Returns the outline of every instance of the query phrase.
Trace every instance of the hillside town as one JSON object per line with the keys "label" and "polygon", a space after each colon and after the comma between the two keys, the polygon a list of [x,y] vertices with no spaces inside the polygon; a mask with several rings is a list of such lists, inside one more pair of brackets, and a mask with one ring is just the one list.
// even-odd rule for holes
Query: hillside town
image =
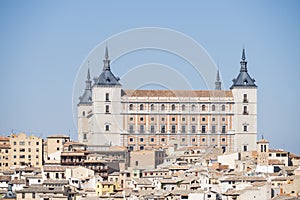
{"label": "hillside town", "polygon": [[88,150],[86,145],[82,143],[71,141],[69,136],[63,135],[49,135],[45,140],[36,136],[23,133],[17,134],[11,134],[7,137],[1,136],[0,141],[1,156],[0,163],[0,191],[2,199],[41,199],[46,200],[55,199],[59,200],[102,199],[141,199],[150,200],[173,199],[206,200],[227,200],[250,199],[256,200],[275,199],[299,199],[300,189],[300,156],[281,149],[269,149],[269,141],[263,138],[257,141],[257,149],[253,151],[247,151],[224,153],[221,147],[212,146],[208,148],[195,147],[178,147],[174,144],[164,148],[155,148],[140,150],[132,150],[119,146],[111,146],[106,149],[94,151]]}

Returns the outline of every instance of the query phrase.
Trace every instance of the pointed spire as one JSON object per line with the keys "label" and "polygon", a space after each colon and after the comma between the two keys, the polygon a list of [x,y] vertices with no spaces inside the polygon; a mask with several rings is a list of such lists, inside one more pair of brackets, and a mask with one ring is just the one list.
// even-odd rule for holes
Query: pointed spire
{"label": "pointed spire", "polygon": [[215,90],[221,90],[221,84],[220,79],[219,70],[218,68],[217,73],[215,84]]}
{"label": "pointed spire", "polygon": [[90,71],[88,67],[87,78],[86,82],[85,80],[86,84],[86,88],[84,89],[88,90],[91,90],[91,84],[90,75]]}
{"label": "pointed spire", "polygon": [[242,56],[242,60],[245,61],[246,59],[245,53],[245,49],[243,47]]}
{"label": "pointed spire", "polygon": [[90,80],[90,71],[88,67],[87,80]]}
{"label": "pointed spire", "polygon": [[245,54],[245,50],[243,47],[242,56],[242,60],[240,62],[241,65],[240,72],[247,72],[247,63]]}
{"label": "pointed spire", "polygon": [[109,72],[110,68],[110,63],[108,51],[108,47],[106,44],[105,55],[105,59],[103,60],[104,66],[103,67],[103,71],[104,71],[108,70]]}
{"label": "pointed spire", "polygon": [[105,56],[105,58],[107,61],[109,57],[108,52],[108,46],[106,44]]}

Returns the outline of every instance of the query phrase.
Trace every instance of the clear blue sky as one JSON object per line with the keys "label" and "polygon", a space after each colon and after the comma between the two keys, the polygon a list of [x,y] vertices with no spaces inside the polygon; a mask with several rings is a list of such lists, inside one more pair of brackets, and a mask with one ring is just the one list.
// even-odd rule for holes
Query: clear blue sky
{"label": "clear blue sky", "polygon": [[[300,53],[300,1],[294,1],[151,1],[147,2],[133,1],[124,2],[120,1],[0,1],[0,70],[1,82],[0,86],[1,102],[0,133],[7,136],[12,129],[21,130],[43,136],[60,133],[68,134],[69,129],[72,137],[76,139],[76,127],[73,122],[72,109],[72,92],[74,80],[81,63],[95,46],[112,35],[129,29],[148,26],[170,28],[184,33],[193,38],[205,48],[220,68],[222,77],[226,88],[230,88],[231,80],[238,74],[241,49],[245,45],[247,55],[249,71],[252,77],[256,79],[258,86],[258,127],[259,135],[263,134],[271,143],[271,148],[283,148],[300,154],[300,131],[297,125],[300,120],[300,86],[299,81],[300,67],[299,63]],[[139,61],[143,64],[143,56],[138,56]]]}

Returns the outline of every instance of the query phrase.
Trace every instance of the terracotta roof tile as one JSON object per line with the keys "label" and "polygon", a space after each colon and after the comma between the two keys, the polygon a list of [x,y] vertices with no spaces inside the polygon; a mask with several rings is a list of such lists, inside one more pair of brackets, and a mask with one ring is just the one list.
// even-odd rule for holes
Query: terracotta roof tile
{"label": "terracotta roof tile", "polygon": [[216,90],[124,90],[123,96],[128,97],[233,97],[232,92],[233,91],[227,90],[222,91]]}

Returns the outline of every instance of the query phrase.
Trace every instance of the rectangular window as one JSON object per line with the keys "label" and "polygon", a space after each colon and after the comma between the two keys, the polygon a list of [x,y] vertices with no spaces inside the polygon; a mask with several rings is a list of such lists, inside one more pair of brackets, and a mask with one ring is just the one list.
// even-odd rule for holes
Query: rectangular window
{"label": "rectangular window", "polygon": [[39,142],[36,142],[36,145],[39,145]]}
{"label": "rectangular window", "polygon": [[87,138],[87,134],[85,132],[83,135],[83,139],[86,140]]}
{"label": "rectangular window", "polygon": [[182,142],[185,142],[186,140],[186,138],[182,138]]}
{"label": "rectangular window", "polygon": [[23,145],[21,146],[25,145],[25,142],[23,141],[18,143],[20,144],[18,145]]}
{"label": "rectangular window", "polygon": [[185,118],[182,118],[182,121],[185,122]]}
{"label": "rectangular window", "polygon": [[192,122],[195,122],[195,117],[193,117],[192,120]]}
{"label": "rectangular window", "polygon": [[226,133],[226,126],[224,126],[226,125],[222,126],[222,133]]}
{"label": "rectangular window", "polygon": [[155,127],[156,126],[152,125],[150,127],[150,132],[153,133],[155,132]]}
{"label": "rectangular window", "polygon": [[244,103],[248,103],[247,94],[243,94],[243,101]]}
{"label": "rectangular window", "polygon": [[216,133],[216,126],[212,126],[212,133]]}
{"label": "rectangular window", "polygon": [[140,138],[140,142],[144,142],[144,138]]}
{"label": "rectangular window", "polygon": [[247,132],[245,131],[247,131],[247,126],[245,124],[243,127],[243,131]]}
{"label": "rectangular window", "polygon": [[171,130],[172,133],[176,133],[176,125],[172,125]]}
{"label": "rectangular window", "polygon": [[32,194],[32,198],[35,198],[35,193],[33,192]]}
{"label": "rectangular window", "polygon": [[186,133],[186,126],[182,126],[182,130],[181,131],[182,133]]}
{"label": "rectangular window", "polygon": [[191,131],[192,133],[196,133],[196,126],[191,126]]}
{"label": "rectangular window", "polygon": [[202,133],[206,133],[206,126],[202,126],[201,131]]}
{"label": "rectangular window", "polygon": [[175,122],[175,117],[172,117],[172,122]]}
{"label": "rectangular window", "polygon": [[109,113],[109,105],[106,105],[106,110],[105,108],[106,113]]}
{"label": "rectangular window", "polygon": [[161,133],[165,133],[165,125],[161,125]]}
{"label": "rectangular window", "polygon": [[134,126],[133,125],[129,125],[129,133],[134,133]]}
{"label": "rectangular window", "polygon": [[243,113],[244,115],[248,115],[248,113],[247,106],[244,106]]}
{"label": "rectangular window", "polygon": [[105,130],[108,131],[109,131],[109,125],[105,125]]}
{"label": "rectangular window", "polygon": [[109,101],[109,93],[106,93],[105,98],[106,101]]}
{"label": "rectangular window", "polygon": [[140,133],[144,133],[144,125],[140,125]]}
{"label": "rectangular window", "polygon": [[155,141],[155,138],[150,138],[150,141],[153,142]]}

